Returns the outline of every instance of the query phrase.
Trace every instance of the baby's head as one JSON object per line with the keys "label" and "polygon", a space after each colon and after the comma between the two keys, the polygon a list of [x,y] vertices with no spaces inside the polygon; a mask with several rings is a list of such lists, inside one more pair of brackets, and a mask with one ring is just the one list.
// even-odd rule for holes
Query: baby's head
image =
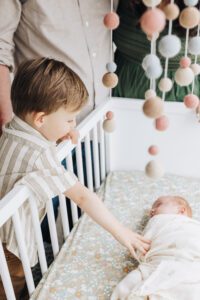
{"label": "baby's head", "polygon": [[88,98],[88,93],[85,86],[79,76],[62,62],[48,58],[38,58],[26,61],[19,66],[12,85],[11,92],[11,97],[14,114],[19,117],[43,135],[47,139],[54,142],[68,134],[76,125],[76,117],[87,102]]}
{"label": "baby's head", "polygon": [[190,206],[187,201],[183,198],[179,196],[160,196],[153,204],[150,213],[150,217],[153,217],[154,215],[163,214],[181,214],[190,217],[192,217],[192,211]]}

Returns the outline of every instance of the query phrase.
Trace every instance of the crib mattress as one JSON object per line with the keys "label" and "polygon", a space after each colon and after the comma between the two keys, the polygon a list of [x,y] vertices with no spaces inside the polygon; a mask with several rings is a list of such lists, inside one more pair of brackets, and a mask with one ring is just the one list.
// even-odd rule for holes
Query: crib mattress
{"label": "crib mattress", "polygon": [[[85,215],[83,215],[70,234],[59,254],[46,275],[42,280],[31,298],[32,299],[47,300],[58,300],[62,299],[73,300],[79,299],[88,300],[104,300],[109,299],[113,289],[120,280],[129,272],[137,266],[137,262],[131,257],[126,249],[113,239],[111,235],[106,232]],[[105,182],[102,186],[99,192],[106,205],[112,212],[122,223],[135,230],[141,232],[145,224],[148,219],[147,214],[150,207],[153,202],[158,196],[172,194],[180,195],[186,198],[192,206],[194,218],[200,220],[200,183],[198,178],[189,178],[172,175],[167,175],[158,181],[154,181],[146,177],[143,172],[139,171],[129,172],[117,171],[109,174]]]}

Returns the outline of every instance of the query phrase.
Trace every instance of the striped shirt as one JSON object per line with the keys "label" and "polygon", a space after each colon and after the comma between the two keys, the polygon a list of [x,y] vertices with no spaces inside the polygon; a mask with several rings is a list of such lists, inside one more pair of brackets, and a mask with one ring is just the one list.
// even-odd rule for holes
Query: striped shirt
{"label": "striped shirt", "polygon": [[[77,178],[74,174],[67,171],[65,169],[57,158],[56,148],[55,143],[50,142],[37,131],[19,118],[15,116],[12,121],[3,128],[3,133],[0,139],[0,199],[6,195],[15,185],[26,185],[33,193],[34,198],[38,208],[40,221],[43,218],[46,212],[46,202],[57,195],[63,193],[77,182]],[[30,215],[30,210],[28,202],[26,201],[20,210],[20,217],[25,236],[26,244],[31,266],[35,265],[37,262],[37,252],[36,243],[34,239],[33,227]],[[8,250],[19,257],[17,245],[11,220],[9,220],[0,230],[0,237],[2,242],[6,243]]]}

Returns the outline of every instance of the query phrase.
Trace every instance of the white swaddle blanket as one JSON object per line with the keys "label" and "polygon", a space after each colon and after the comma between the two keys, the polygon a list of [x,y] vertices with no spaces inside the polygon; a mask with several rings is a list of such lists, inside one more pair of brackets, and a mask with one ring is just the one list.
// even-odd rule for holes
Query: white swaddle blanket
{"label": "white swaddle blanket", "polygon": [[168,214],[161,214],[153,217],[148,223],[144,231],[144,236],[152,240],[151,250],[145,255],[138,268],[142,275],[143,280],[134,288],[128,298],[129,300],[144,299],[154,300],[200,300],[200,222],[182,215]]}

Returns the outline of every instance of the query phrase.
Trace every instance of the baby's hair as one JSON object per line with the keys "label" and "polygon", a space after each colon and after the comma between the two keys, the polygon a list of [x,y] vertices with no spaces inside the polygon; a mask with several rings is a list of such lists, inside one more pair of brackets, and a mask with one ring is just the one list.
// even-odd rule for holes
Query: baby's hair
{"label": "baby's hair", "polygon": [[72,112],[79,111],[86,103],[88,99],[88,93],[85,86],[79,76],[63,63],[63,62],[48,58],[42,58],[32,59],[26,61],[19,66],[14,79],[11,90],[11,99],[14,113],[20,117],[24,117],[27,113],[36,112],[43,112],[47,114],[54,112],[63,106],[68,110]]}

